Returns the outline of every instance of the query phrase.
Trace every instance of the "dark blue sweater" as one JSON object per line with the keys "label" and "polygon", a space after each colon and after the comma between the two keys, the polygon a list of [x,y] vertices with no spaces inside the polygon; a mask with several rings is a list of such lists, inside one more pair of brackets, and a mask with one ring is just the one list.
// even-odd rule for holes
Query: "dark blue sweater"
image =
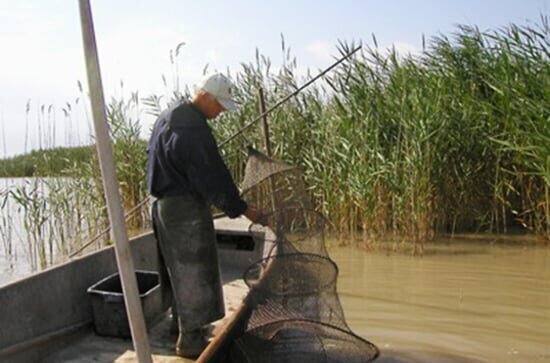
{"label": "dark blue sweater", "polygon": [[149,191],[154,196],[159,198],[197,193],[232,218],[239,216],[246,210],[247,204],[242,200],[231,176],[219,152],[216,142],[208,125],[204,114],[191,103],[181,101],[164,111],[155,122],[147,150],[148,154],[148,169],[147,174]]}

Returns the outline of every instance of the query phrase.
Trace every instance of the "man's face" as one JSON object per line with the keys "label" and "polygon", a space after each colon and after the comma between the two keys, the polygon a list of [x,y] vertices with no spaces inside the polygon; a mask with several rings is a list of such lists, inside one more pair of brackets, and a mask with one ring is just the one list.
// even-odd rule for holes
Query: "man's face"
{"label": "man's face", "polygon": [[208,119],[212,119],[216,118],[219,114],[225,111],[225,110],[221,104],[213,97],[208,94],[208,99],[207,106],[206,115]]}

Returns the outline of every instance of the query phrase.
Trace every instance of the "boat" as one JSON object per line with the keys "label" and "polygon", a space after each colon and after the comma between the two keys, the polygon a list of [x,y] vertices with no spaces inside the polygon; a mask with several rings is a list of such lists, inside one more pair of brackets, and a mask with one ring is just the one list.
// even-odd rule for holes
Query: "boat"
{"label": "boat", "polygon": [[[108,247],[0,287],[0,362],[13,363],[42,362],[137,362],[131,340],[98,335],[98,320],[89,290],[117,273],[114,247]],[[240,277],[251,264],[269,256],[275,249],[275,238],[269,242],[249,230],[250,221],[244,218],[233,220],[222,218],[215,221],[218,243],[219,259],[226,300],[226,319],[215,323],[210,344],[196,361],[201,363],[228,362],[226,352],[231,342],[243,332],[253,305],[253,297]],[[124,237],[123,214],[116,193],[116,181],[108,134],[104,120],[105,110],[89,0],[81,0],[79,4],[95,128],[98,142],[98,152],[102,167],[107,199],[111,220],[114,236]],[[129,249],[125,238],[115,238],[122,276],[133,276],[129,261],[132,255],[136,271],[158,271],[158,252],[155,237],[151,231],[131,239]],[[190,361],[175,356],[175,334],[170,333],[171,319],[166,305],[161,303],[159,318],[148,321],[149,340],[154,361],[164,363]],[[274,195],[274,182],[270,183],[272,175],[281,172],[280,165],[275,167],[270,163],[270,167],[256,170],[252,175],[255,184],[265,180],[273,212],[282,206]],[[220,145],[222,146],[360,49],[358,47],[269,109]],[[356,336],[349,330],[338,332],[366,344],[371,361],[379,355],[376,347]],[[135,289],[129,289],[129,311],[135,312],[139,297]],[[276,276],[268,263],[256,283],[260,287],[266,276]],[[319,337],[317,332],[329,326],[320,321],[306,342]],[[287,329],[284,333],[296,334],[300,329]],[[135,348],[143,353],[147,350],[139,343]],[[104,303],[108,305],[111,295],[106,294]],[[142,334],[144,330],[135,328],[132,333]],[[135,319],[136,327],[140,325],[142,319]],[[266,135],[266,148],[270,142]],[[283,170],[296,168],[283,166]],[[258,175],[259,170],[266,174]],[[281,190],[287,191],[288,185]],[[123,284],[131,287],[135,284]]]}
{"label": "boat", "polygon": [[[137,362],[130,338],[125,339],[98,335],[94,326],[93,301],[88,289],[99,281],[116,273],[117,269],[114,248],[110,246],[0,287],[0,362],[13,363],[46,362]],[[226,318],[214,324],[211,343],[207,356],[198,358],[203,362],[220,361],[239,321],[245,317],[245,300],[248,289],[241,279],[242,273],[253,262],[263,257],[266,249],[261,236],[253,236],[249,229],[250,222],[243,217],[233,220],[223,218],[215,220],[220,265],[226,300]],[[148,327],[151,350],[155,362],[182,362],[191,361],[175,356],[175,345],[176,335],[170,332],[171,320],[168,310],[162,311]],[[157,271],[158,255],[156,241],[151,231],[130,239],[130,243],[136,271]]]}

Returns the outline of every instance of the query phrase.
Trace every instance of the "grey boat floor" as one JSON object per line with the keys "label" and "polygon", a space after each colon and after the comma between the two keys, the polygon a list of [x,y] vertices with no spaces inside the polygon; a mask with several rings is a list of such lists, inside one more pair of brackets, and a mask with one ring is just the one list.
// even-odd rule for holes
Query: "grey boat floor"
{"label": "grey boat floor", "polygon": [[[80,330],[62,341],[62,349],[56,349],[55,353],[47,356],[41,362],[55,362],[78,363],[99,362],[104,363],[111,362],[122,363],[137,362],[136,356],[131,339],[126,339],[98,336],[93,329],[93,325]],[[149,340],[154,362],[159,363],[184,362],[192,362],[192,361],[175,356],[175,343],[178,336],[170,333],[171,317],[167,311],[149,331]],[[222,277],[224,285],[223,287],[226,310],[226,318],[213,323],[214,328],[210,335],[215,336],[217,330],[237,309],[248,291],[246,285],[242,280],[242,271],[226,270]],[[233,231],[237,232],[248,231],[251,222],[243,216],[235,219],[221,218],[213,220],[217,230],[223,230],[230,233]]]}
{"label": "grey boat floor", "polygon": [[[44,357],[43,362],[54,362],[79,363],[98,362],[105,363],[110,362],[123,363],[138,362],[131,340],[118,338],[104,337],[96,335],[91,325],[74,334],[63,342],[64,347],[51,355]],[[192,360],[177,357],[174,353],[175,342],[178,337],[170,332],[171,318],[167,311],[149,331],[149,340],[154,362],[161,363],[192,362]],[[248,290],[246,286],[242,280],[234,280],[223,285],[226,310],[226,317],[214,323],[211,337],[215,335],[217,330],[237,309]]]}

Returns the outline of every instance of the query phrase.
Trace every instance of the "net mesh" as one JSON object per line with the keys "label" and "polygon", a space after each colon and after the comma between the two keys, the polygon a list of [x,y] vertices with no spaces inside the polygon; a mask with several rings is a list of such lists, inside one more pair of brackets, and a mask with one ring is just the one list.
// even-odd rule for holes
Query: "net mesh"
{"label": "net mesh", "polygon": [[264,258],[251,265],[244,274],[244,280],[250,289],[251,313],[246,325],[244,334],[235,341],[230,352],[232,361],[243,362],[300,362],[370,362],[377,358],[379,352],[376,346],[353,333],[346,323],[342,307],[336,289],[338,268],[328,255],[324,241],[324,233],[327,222],[323,216],[312,209],[312,203],[308,196],[300,170],[282,162],[274,160],[255,150],[250,149],[243,184],[243,196],[248,203],[268,212],[262,225],[256,224],[251,226],[254,236],[264,236],[268,251]]}

